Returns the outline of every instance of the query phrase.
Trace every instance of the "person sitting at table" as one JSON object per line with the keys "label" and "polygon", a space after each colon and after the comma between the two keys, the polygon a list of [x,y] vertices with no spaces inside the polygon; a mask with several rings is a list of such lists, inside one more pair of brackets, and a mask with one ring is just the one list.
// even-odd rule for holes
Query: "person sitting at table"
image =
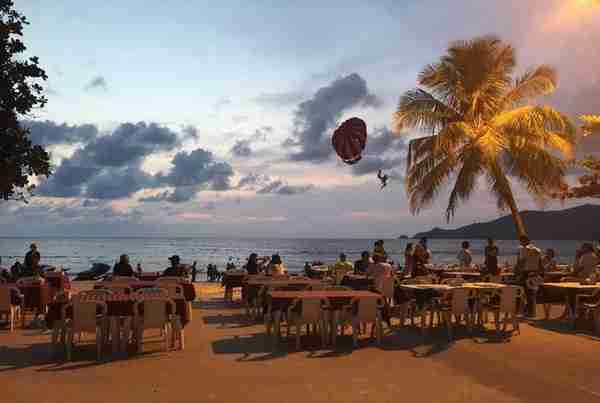
{"label": "person sitting at table", "polygon": [[246,270],[249,275],[254,275],[258,274],[259,270],[258,263],[258,255],[255,253],[251,253],[249,256],[248,261],[246,265]]}
{"label": "person sitting at table", "polygon": [[361,254],[361,259],[355,261],[354,266],[354,273],[357,274],[366,274],[369,264],[372,263],[370,256],[370,253],[367,251],[363,251]]}
{"label": "person sitting at table", "polygon": [[333,273],[336,280],[336,284],[339,285],[346,274],[352,272],[354,269],[353,265],[347,259],[345,254],[341,253],[339,256],[339,259],[335,264],[333,268]]}
{"label": "person sitting at table", "polygon": [[413,277],[426,275],[429,273],[425,267],[429,262],[431,257],[431,253],[427,247],[427,238],[421,238],[419,242],[415,246],[413,251],[414,261]]}
{"label": "person sitting at table", "polygon": [[457,258],[459,262],[460,267],[463,268],[470,268],[472,263],[472,253],[470,250],[470,244],[468,241],[464,241],[463,243],[462,241],[461,249],[457,255]]}
{"label": "person sitting at table", "polygon": [[596,269],[599,261],[598,257],[595,253],[592,243],[584,243],[581,248],[581,254],[575,266],[574,270],[574,274],[577,278],[581,279],[585,279],[590,278],[594,280],[596,276]]}
{"label": "person sitting at table", "polygon": [[485,273],[492,276],[496,276],[500,275],[500,269],[498,265],[498,261],[499,249],[495,244],[495,240],[490,237],[487,240],[487,245],[484,250],[484,257]]}
{"label": "person sitting at table", "polygon": [[271,258],[271,259],[266,271],[267,275],[276,276],[280,276],[285,275],[287,271],[285,267],[279,254],[274,254]]}
{"label": "person sitting at table", "polygon": [[23,267],[21,263],[17,260],[10,268],[10,272],[12,279],[13,282],[16,282],[21,276],[22,270],[23,272]]}
{"label": "person sitting at table", "polygon": [[134,277],[135,275],[134,271],[132,267],[129,262],[129,256],[125,254],[121,255],[118,263],[114,265],[113,270],[113,276],[130,277]]}
{"label": "person sitting at table", "polygon": [[557,269],[557,263],[555,257],[555,253],[554,249],[550,248],[549,248],[547,249],[546,249],[544,254],[542,257],[542,264],[543,270],[544,272],[548,272],[553,271]]}
{"label": "person sitting at table", "polygon": [[309,262],[307,260],[304,265],[304,274],[305,276],[309,276],[311,268],[311,266]]}
{"label": "person sitting at table", "polygon": [[386,262],[388,257],[384,247],[384,241],[382,240],[377,240],[374,245],[373,255],[373,260],[375,263],[382,262]]}
{"label": "person sitting at table", "polygon": [[367,273],[367,277],[374,279],[374,285],[377,290],[382,290],[384,281],[388,279],[393,277],[393,269],[391,265],[387,263],[381,262],[371,263],[368,268]]}
{"label": "person sitting at table", "polygon": [[171,266],[166,269],[163,273],[163,276],[169,276],[182,277],[186,275],[186,272],[184,267],[180,263],[180,258],[178,255],[174,255],[169,258],[171,265]]}

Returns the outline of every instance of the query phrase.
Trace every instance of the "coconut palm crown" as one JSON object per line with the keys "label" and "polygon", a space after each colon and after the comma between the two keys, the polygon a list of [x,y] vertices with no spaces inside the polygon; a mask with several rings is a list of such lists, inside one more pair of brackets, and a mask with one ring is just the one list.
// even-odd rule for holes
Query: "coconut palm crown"
{"label": "coconut palm crown", "polygon": [[576,137],[576,129],[567,117],[548,106],[541,106],[530,103],[533,98],[553,92],[556,88],[557,76],[553,68],[543,65],[528,70],[519,77],[513,78],[516,65],[515,49],[492,35],[453,43],[439,62],[426,66],[418,76],[419,87],[405,92],[401,97],[394,118],[395,131],[401,132],[407,129],[417,129],[426,135],[410,141],[407,165],[407,189],[412,214],[416,214],[433,202],[447,182],[453,182],[446,211],[446,220],[450,220],[461,202],[469,198],[476,189],[479,178],[485,178],[500,210],[511,209],[518,235],[525,235],[525,229],[517,208],[509,177],[518,180],[539,202],[558,189],[564,188],[567,163],[562,157],[572,155]]}

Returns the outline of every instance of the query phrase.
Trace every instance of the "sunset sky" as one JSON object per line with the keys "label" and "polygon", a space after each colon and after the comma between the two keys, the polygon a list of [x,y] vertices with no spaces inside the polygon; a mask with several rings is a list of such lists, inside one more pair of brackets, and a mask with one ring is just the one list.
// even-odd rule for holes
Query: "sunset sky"
{"label": "sunset sky", "polygon": [[[49,103],[28,122],[33,140],[50,148],[55,174],[39,187],[36,198],[27,206],[12,203],[0,213],[2,228],[14,228],[12,235],[200,235],[266,237],[393,237],[444,225],[445,193],[434,207],[415,217],[409,213],[403,181],[406,146],[410,133],[395,138],[390,131],[392,115],[402,92],[416,85],[418,71],[442,55],[450,41],[493,33],[516,46],[520,69],[543,63],[554,65],[559,72],[559,89],[551,98],[540,100],[572,115],[600,112],[600,5],[593,1],[571,0],[437,1],[430,0],[293,2],[273,1],[74,1],[16,0],[16,7],[31,21],[24,38],[31,54],[38,56],[49,77],[45,87]],[[360,116],[368,123],[369,139],[362,162],[352,167],[340,163],[329,145],[333,128],[350,116]],[[458,211],[450,227],[498,217],[495,202],[483,188],[480,193]],[[392,182],[381,192],[375,173],[381,167],[392,175]],[[532,199],[516,188],[520,209],[537,208]],[[588,140],[579,151],[585,154],[600,150],[599,140]],[[549,203],[546,208],[562,208],[559,203]]]}

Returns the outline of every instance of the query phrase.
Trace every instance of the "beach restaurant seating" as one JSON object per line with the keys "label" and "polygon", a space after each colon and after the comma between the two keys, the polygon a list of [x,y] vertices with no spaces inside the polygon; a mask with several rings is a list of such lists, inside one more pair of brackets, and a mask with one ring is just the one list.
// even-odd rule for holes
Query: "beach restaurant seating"
{"label": "beach restaurant seating", "polygon": [[37,315],[42,314],[49,301],[49,291],[44,278],[37,276],[29,276],[18,279],[16,285],[19,290],[20,290],[24,297],[24,302],[21,309],[21,321],[22,328],[25,328],[26,314],[28,312],[32,312]]}
{"label": "beach restaurant seating", "polygon": [[107,311],[106,304],[103,302],[86,300],[85,302],[79,298],[73,298],[72,302],[63,307],[63,317],[66,317],[67,310],[71,310],[72,314],[70,319],[66,323],[65,331],[66,331],[65,343],[67,358],[69,362],[72,357],[72,350],[75,340],[75,334],[79,335],[79,341],[81,341],[81,333],[95,333],[96,339],[97,359],[100,360],[103,346],[105,339],[105,333],[107,329],[107,320],[106,315]]}
{"label": "beach restaurant seating", "polygon": [[479,314],[480,320],[486,317],[488,312],[493,312],[497,331],[500,332],[501,315],[503,315],[502,322],[503,331],[506,331],[507,324],[511,323],[514,331],[520,332],[518,315],[519,304],[522,304],[525,297],[525,292],[522,287],[513,285],[499,288],[496,292],[499,297],[490,299],[490,302],[480,304],[480,310]]}
{"label": "beach restaurant seating", "polygon": [[474,298],[473,291],[466,288],[454,288],[451,293],[449,300],[441,302],[436,308],[441,314],[444,322],[447,328],[448,336],[450,340],[453,338],[453,329],[452,316],[456,318],[456,323],[460,323],[464,317],[469,333],[472,333],[473,321],[473,314],[469,302]]}
{"label": "beach restaurant seating", "polygon": [[[175,303],[170,299],[167,291],[159,288],[146,288],[138,291],[138,295],[147,296],[152,298],[144,298],[135,303],[134,310],[134,324],[136,347],[137,353],[142,353],[142,346],[144,330],[153,329],[159,329],[164,338],[165,350],[170,352],[170,344],[171,319],[167,312],[167,306],[170,306],[170,312],[175,312]],[[140,314],[141,308],[143,309],[143,314]]]}
{"label": "beach restaurant seating", "polygon": [[322,347],[325,347],[326,339],[326,320],[325,311],[329,306],[329,302],[323,298],[298,298],[292,302],[288,309],[287,314],[288,326],[287,333],[289,338],[290,328],[295,327],[296,335],[296,349],[300,349],[301,345],[300,341],[302,324],[307,326],[307,334],[310,325],[314,325],[314,327],[320,334]]}
{"label": "beach restaurant seating", "polygon": [[0,316],[6,314],[9,324],[10,333],[14,330],[14,325],[18,318],[21,313],[21,305],[13,305],[12,295],[20,293],[18,289],[14,287],[0,286]]}
{"label": "beach restaurant seating", "polygon": [[598,289],[591,295],[585,294],[576,296],[576,305],[578,309],[582,312],[582,316],[592,320],[594,324],[594,330],[599,337],[600,335],[600,289]]}
{"label": "beach restaurant seating", "polygon": [[381,345],[382,335],[382,330],[381,307],[379,300],[375,298],[355,298],[347,308],[350,312],[353,336],[353,346],[358,348],[358,336],[360,332],[361,326],[369,323],[372,324],[371,333],[371,338],[375,331],[376,337],[377,345]]}

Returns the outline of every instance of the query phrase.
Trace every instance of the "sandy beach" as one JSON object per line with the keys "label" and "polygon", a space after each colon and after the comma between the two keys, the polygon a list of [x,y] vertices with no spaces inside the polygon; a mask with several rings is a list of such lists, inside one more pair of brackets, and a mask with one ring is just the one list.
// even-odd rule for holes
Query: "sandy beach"
{"label": "sandy beach", "polygon": [[[307,402],[391,402],[400,400],[448,402],[484,401],[489,402],[600,402],[598,341],[588,334],[571,332],[553,322],[535,321],[521,324],[521,334],[506,340],[497,339],[491,332],[470,338],[459,329],[456,342],[446,343],[444,334],[437,330],[424,338],[415,329],[386,330],[381,349],[364,338],[359,349],[352,350],[350,338],[341,339],[336,350],[320,349],[316,340],[306,339],[300,352],[284,342],[273,350],[265,337],[264,325],[247,321],[239,304],[225,305],[222,299],[222,290],[218,284],[195,284],[201,298],[193,303],[193,320],[186,328],[186,349],[164,354],[160,342],[145,343],[143,355],[118,357],[96,362],[92,344],[76,350],[71,363],[53,357],[50,350],[49,335],[38,330],[18,329],[13,333],[0,329],[0,383],[4,400],[12,402],[95,402],[118,401],[141,402]],[[76,289],[90,288],[92,283],[74,283]]]}

